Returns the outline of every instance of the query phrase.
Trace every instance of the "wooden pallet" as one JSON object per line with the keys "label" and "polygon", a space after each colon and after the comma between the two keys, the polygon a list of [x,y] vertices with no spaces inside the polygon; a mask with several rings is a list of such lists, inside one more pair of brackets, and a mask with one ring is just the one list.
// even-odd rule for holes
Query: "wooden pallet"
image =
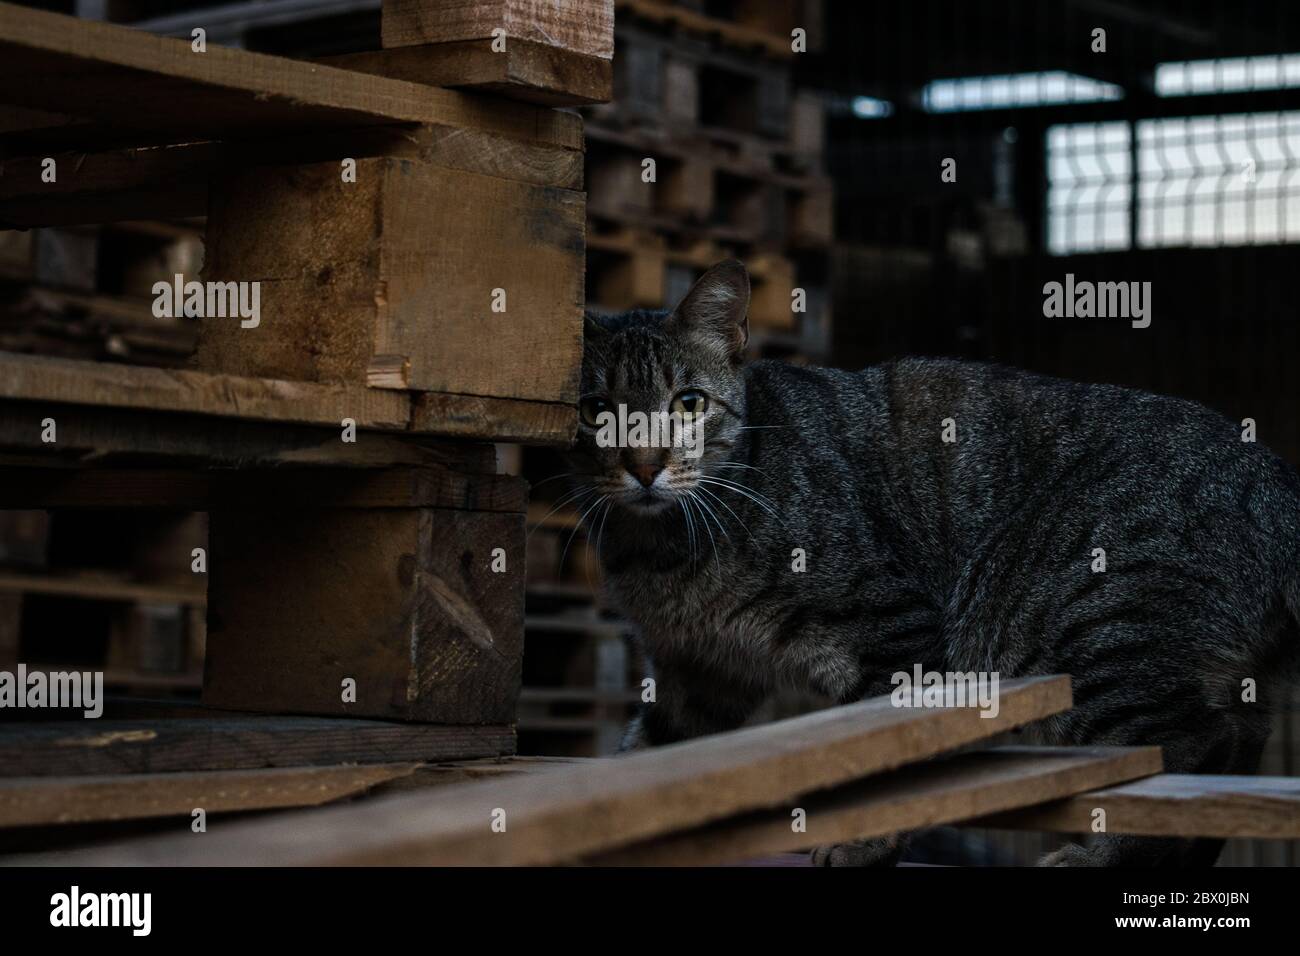
{"label": "wooden pallet", "polygon": [[[267,805],[289,805],[322,774],[291,776],[296,767],[358,760],[409,763],[510,753],[522,651],[525,483],[497,474],[490,440],[566,444],[573,435],[583,296],[584,217],[581,118],[537,105],[451,91],[382,75],[216,47],[199,53],[188,43],[0,3],[0,138],[7,157],[0,188],[0,221],[21,226],[65,226],[166,217],[201,217],[206,253],[201,281],[260,284],[260,323],[203,314],[190,368],[164,369],[0,352],[0,506],[13,508],[205,510],[211,527],[196,605],[207,603],[203,703],[235,712],[330,717],[218,718],[5,728],[0,743],[10,773],[221,773],[282,767],[279,781],[169,778],[171,799],[198,786],[247,790]],[[612,48],[612,31],[574,5],[502,3],[496,9],[523,56],[585,54],[577,34]],[[385,9],[385,38],[407,58],[441,57],[439,43],[475,42],[481,35],[428,34],[456,4],[392,0]],[[324,780],[322,793],[340,795],[377,778],[347,773]],[[102,794],[138,794],[150,781],[111,781]],[[42,793],[75,803],[80,797],[48,787],[28,791],[25,816]],[[575,34],[546,11],[566,13]]]}

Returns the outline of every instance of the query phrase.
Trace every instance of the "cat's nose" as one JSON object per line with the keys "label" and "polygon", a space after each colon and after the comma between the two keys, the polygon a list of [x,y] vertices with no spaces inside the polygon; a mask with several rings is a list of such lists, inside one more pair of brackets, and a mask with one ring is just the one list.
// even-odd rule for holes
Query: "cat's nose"
{"label": "cat's nose", "polygon": [[649,488],[653,483],[658,474],[663,470],[661,466],[648,464],[629,467],[628,470],[637,480],[644,487]]}

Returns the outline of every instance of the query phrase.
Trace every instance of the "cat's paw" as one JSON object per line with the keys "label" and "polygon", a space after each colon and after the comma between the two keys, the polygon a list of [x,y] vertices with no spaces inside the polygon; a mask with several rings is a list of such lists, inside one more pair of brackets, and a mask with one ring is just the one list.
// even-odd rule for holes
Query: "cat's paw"
{"label": "cat's paw", "polygon": [[899,836],[888,837],[814,848],[809,855],[814,866],[836,867],[885,867],[897,865],[905,846],[905,840]]}

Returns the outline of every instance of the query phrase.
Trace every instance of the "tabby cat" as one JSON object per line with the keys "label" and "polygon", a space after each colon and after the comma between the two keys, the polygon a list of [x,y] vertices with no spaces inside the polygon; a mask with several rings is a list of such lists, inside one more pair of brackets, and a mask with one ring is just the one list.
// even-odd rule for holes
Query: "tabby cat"
{"label": "tabby cat", "polygon": [[[1300,480],[1295,471],[1219,415],[1197,404],[1113,386],[1072,383],[996,366],[946,360],[903,360],[854,372],[741,360],[747,340],[748,275],[733,259],[711,268],[674,311],[587,318],[574,498],[599,552],[611,596],[636,625],[655,678],[656,697],[629,726],[625,747],[653,746],[735,728],[775,689],[796,686],[844,703],[891,692],[891,674],[912,670],[998,672],[1003,678],[1067,672],[1073,676],[1074,710],[1034,726],[1038,741],[1062,744],[1161,745],[1169,772],[1248,773],[1256,770],[1277,696],[1295,658],[1300,614]],[[1043,862],[1071,865],[1212,863],[1222,843],[1102,835],[1085,847],[1071,844]],[[678,446],[620,448],[601,427],[617,409],[679,413]],[[900,840],[818,850],[819,863],[864,863],[897,858]],[[1246,678],[1258,683],[1258,701],[1242,700]],[[806,553],[806,571],[795,571],[795,548]]]}

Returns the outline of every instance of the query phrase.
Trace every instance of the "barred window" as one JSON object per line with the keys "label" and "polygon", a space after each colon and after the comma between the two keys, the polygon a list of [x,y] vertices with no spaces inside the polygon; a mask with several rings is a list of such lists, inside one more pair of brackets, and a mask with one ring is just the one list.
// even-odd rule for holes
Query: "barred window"
{"label": "barred window", "polygon": [[1130,246],[1132,194],[1132,153],[1130,125],[1126,122],[1055,125],[1047,129],[1047,244],[1050,252],[1057,255],[1124,249]]}
{"label": "barred window", "polygon": [[[1046,139],[1048,177],[1047,246],[1054,255],[1130,248],[1133,207],[1136,201],[1136,241],[1139,247],[1212,246],[1300,242],[1300,112],[1274,112],[1139,120],[1134,131],[1128,123],[1066,124],[1049,128]],[[1136,139],[1136,179],[1132,173],[1133,135]]]}

